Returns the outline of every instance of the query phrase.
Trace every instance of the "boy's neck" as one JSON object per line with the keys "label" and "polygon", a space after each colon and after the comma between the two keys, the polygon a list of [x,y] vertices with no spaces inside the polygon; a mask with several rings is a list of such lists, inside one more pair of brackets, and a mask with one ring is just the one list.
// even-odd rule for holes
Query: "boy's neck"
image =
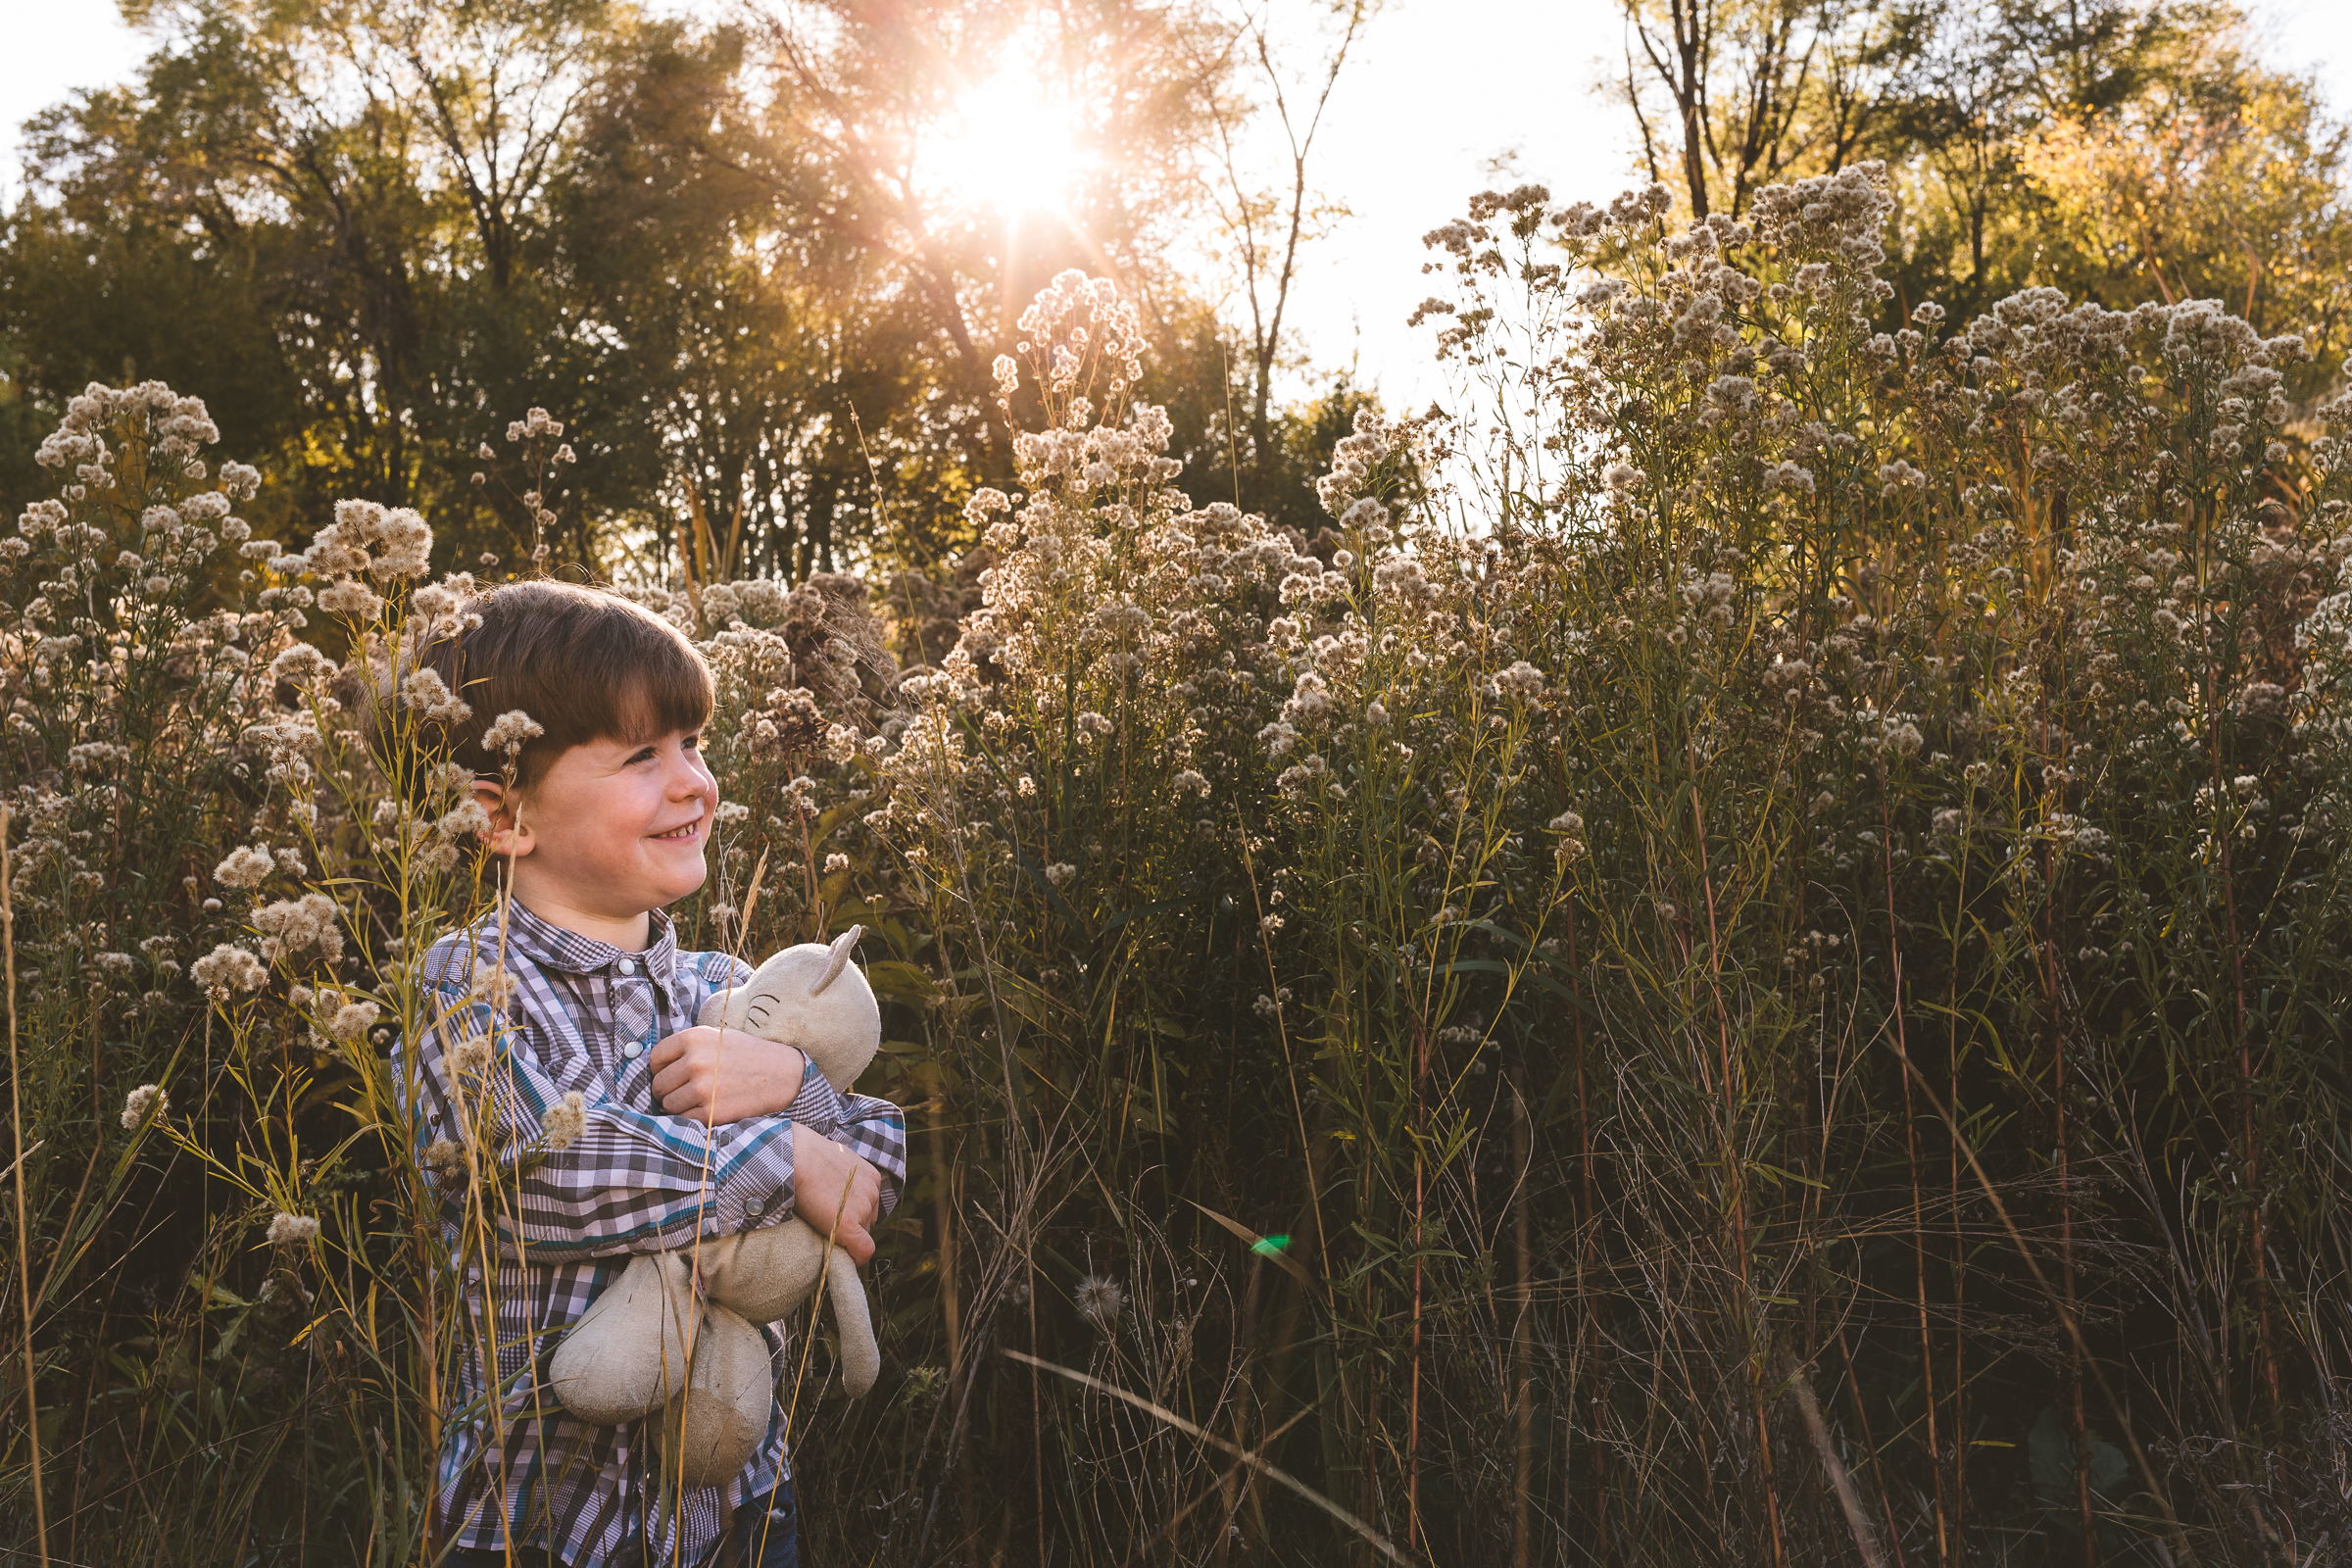
{"label": "boy's neck", "polygon": [[639,911],[633,915],[617,915],[577,907],[577,901],[565,898],[562,889],[533,885],[543,880],[526,875],[527,861],[516,865],[513,897],[540,919],[570,932],[632,953],[644,952],[651,944],[651,911]]}

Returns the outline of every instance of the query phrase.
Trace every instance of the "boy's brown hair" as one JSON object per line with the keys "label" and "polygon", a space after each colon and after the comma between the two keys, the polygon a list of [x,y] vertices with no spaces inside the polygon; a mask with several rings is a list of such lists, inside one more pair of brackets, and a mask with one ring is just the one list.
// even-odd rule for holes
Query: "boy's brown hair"
{"label": "boy's brown hair", "polygon": [[408,662],[409,671],[430,670],[471,710],[466,716],[436,719],[420,712],[416,742],[480,777],[500,777],[509,759],[482,746],[483,732],[510,710],[525,711],[545,732],[524,745],[515,760],[515,784],[525,788],[567,749],[598,740],[639,741],[706,726],[714,707],[714,681],[707,663],[679,628],[617,593],[543,579],[506,583],[467,600],[454,623],[461,628],[424,644]]}

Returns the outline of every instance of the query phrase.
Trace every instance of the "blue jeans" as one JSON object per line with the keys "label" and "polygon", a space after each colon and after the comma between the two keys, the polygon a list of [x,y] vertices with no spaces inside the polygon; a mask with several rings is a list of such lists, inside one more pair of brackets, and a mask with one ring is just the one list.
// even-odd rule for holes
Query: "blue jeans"
{"label": "blue jeans", "polygon": [[802,1568],[797,1502],[789,1480],[764,1496],[750,1499],[738,1513],[735,1522],[736,1544],[731,1553],[722,1549],[723,1568]]}
{"label": "blue jeans", "polygon": [[[737,1513],[730,1546],[725,1544],[705,1568],[801,1568],[797,1505],[790,1481],[768,1494],[749,1500]],[[443,1559],[447,1568],[510,1568],[507,1553],[495,1550],[456,1550]],[[512,1568],[592,1568],[589,1564],[566,1565],[543,1547],[516,1551]],[[638,1568],[642,1554],[632,1537],[608,1563],[593,1568]]]}

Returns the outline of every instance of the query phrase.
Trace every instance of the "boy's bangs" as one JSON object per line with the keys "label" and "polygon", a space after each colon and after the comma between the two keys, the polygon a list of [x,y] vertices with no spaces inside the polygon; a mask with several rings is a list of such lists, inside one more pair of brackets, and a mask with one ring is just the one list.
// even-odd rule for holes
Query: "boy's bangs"
{"label": "boy's bangs", "polygon": [[[677,628],[635,604],[609,594],[596,594],[569,626],[562,615],[550,616],[558,635],[545,638],[530,664],[528,683],[539,688],[539,702],[549,710],[547,740],[560,749],[598,740],[644,743],[673,732],[699,730],[709,722],[713,703],[713,684],[707,664]],[[571,589],[558,605],[567,610],[592,591]]]}
{"label": "boy's bangs", "polygon": [[[714,684],[706,661],[677,626],[617,594],[548,580],[506,583],[468,602],[470,629],[433,641],[416,656],[419,665],[433,669],[472,711],[463,720],[445,723],[438,743],[452,760],[478,777],[497,777],[511,768],[515,784],[528,786],[546,763],[574,746],[607,739],[636,744],[706,727],[713,710]],[[543,730],[514,757],[492,756],[480,746],[484,728],[511,710],[527,713]]]}
{"label": "boy's bangs", "polygon": [[699,731],[709,724],[714,707],[711,683],[705,667],[682,649],[678,659],[657,661],[652,667],[641,667],[623,676],[610,706],[611,728],[601,737],[635,745],[649,743],[673,733]]}

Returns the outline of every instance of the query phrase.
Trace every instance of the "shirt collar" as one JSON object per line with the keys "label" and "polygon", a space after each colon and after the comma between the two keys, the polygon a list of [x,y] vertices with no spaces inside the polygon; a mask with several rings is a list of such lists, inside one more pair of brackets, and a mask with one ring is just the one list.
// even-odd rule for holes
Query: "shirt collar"
{"label": "shirt collar", "polygon": [[[642,953],[633,953],[562,927],[536,914],[518,901],[509,901],[506,942],[511,954],[558,970],[586,974],[604,970],[626,958],[639,961],[649,977],[662,978],[669,975],[676,953],[675,927],[663,909],[650,912],[649,945]],[[495,937],[499,917],[494,912],[484,920],[488,932]]]}

